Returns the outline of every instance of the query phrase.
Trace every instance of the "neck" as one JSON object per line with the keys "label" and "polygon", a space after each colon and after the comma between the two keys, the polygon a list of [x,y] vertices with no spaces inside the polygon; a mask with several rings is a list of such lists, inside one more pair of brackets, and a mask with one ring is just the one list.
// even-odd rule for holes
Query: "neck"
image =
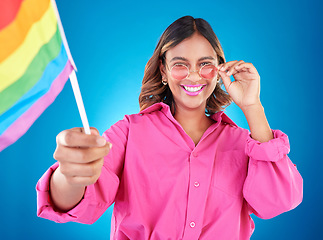
{"label": "neck", "polygon": [[187,125],[191,125],[192,128],[196,128],[197,126],[201,125],[201,123],[205,121],[207,117],[205,115],[204,109],[198,109],[194,110],[179,108],[181,107],[176,106],[176,111],[174,117],[183,127]]}
{"label": "neck", "polygon": [[213,122],[212,120],[208,118],[205,114],[205,110],[204,108],[192,109],[185,109],[178,106],[176,106],[176,111],[174,117],[183,128],[186,133],[191,137],[195,144],[197,144],[203,134],[207,129]]}

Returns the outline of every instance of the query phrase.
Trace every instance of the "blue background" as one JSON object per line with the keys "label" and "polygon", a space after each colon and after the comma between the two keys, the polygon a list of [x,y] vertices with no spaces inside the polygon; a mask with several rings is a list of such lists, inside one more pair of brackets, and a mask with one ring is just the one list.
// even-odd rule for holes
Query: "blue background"
{"label": "blue background", "polygon": [[[254,217],[256,228],[252,239],[323,239],[322,228],[322,157],[320,148],[322,111],[322,41],[322,6],[319,0],[295,1],[282,0],[278,1],[171,1],[72,1],[56,0],[73,57],[79,70],[78,78],[90,125],[98,128],[101,133],[126,114],[136,113],[139,109],[138,98],[145,65],[151,56],[158,40],[165,28],[179,17],[186,15],[204,18],[211,24],[223,47],[227,60],[242,60],[254,63],[261,77],[261,100],[271,127],[275,129],[280,129],[289,135],[291,146],[290,157],[297,166],[304,179],[304,199],[301,205],[294,210],[268,220],[262,220]],[[92,226],[74,223],[60,224],[36,217],[36,197],[35,186],[37,181],[50,165],[55,162],[52,156],[56,146],[55,137],[62,130],[82,125],[77,109],[70,83],[68,82],[53,104],[46,110],[25,135],[14,144],[0,153],[1,168],[0,173],[1,188],[0,195],[1,210],[0,225],[0,239],[100,239],[109,239],[111,208]],[[233,104],[225,111],[240,127],[249,128],[240,109]]]}

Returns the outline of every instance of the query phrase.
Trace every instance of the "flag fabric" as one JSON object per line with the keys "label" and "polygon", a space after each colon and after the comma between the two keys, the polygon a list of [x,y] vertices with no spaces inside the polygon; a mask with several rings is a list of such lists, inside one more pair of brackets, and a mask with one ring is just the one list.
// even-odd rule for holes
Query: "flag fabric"
{"label": "flag fabric", "polygon": [[50,0],[1,0],[0,3],[0,152],[20,138],[48,106],[52,103],[63,88],[69,76],[75,67],[74,63],[68,48],[63,29],[61,25],[55,2]]}

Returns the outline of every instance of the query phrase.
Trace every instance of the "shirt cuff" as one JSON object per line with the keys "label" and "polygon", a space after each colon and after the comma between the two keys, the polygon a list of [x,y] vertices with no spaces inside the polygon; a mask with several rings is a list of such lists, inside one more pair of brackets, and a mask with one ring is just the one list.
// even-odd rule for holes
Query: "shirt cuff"
{"label": "shirt cuff", "polygon": [[279,130],[272,130],[274,136],[275,137],[267,142],[262,143],[258,141],[251,138],[250,133],[247,139],[246,150],[245,148],[246,153],[251,159],[263,161],[267,161],[276,162],[283,158],[286,154],[288,154],[290,150],[290,146],[288,138],[288,136],[281,131]]}
{"label": "shirt cuff", "polygon": [[87,215],[85,210],[87,210],[92,198],[94,189],[93,185],[91,185],[86,188],[84,196],[80,203],[74,207],[74,208],[67,212],[60,212],[55,209],[51,201],[49,190],[49,184],[52,173],[56,170],[59,165],[60,164],[56,163],[48,169],[41,178],[38,182],[36,186],[37,196],[37,216],[48,219],[59,223],[63,223],[71,221],[76,222],[80,222],[90,224],[95,221],[92,219],[81,217]]}

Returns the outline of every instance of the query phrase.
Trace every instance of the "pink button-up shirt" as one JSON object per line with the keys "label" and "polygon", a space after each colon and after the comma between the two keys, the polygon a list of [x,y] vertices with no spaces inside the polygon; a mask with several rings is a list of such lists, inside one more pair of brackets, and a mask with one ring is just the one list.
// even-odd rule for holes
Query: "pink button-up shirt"
{"label": "pink button-up shirt", "polygon": [[128,115],[105,132],[103,136],[114,145],[105,159],[101,175],[96,183],[87,187],[83,199],[75,208],[65,213],[55,212],[51,204],[49,194],[49,179],[57,164],[51,167],[37,183],[38,201],[38,215],[58,222],[72,221],[90,224],[96,221],[112,203],[115,203],[111,225],[111,239],[131,239],[135,240],[148,239],[161,240],[218,239],[222,240],[249,239],[254,229],[254,224],[250,216],[251,212],[262,218],[270,218],[296,207],[302,200],[303,191],[302,178],[294,165],[287,156],[289,145],[287,136],[279,130],[273,130],[274,138],[268,142],[261,143],[251,138],[248,131],[239,127],[221,111],[211,116],[214,122],[205,132],[197,146],[174,118],[166,104],[158,103],[137,114]]}

